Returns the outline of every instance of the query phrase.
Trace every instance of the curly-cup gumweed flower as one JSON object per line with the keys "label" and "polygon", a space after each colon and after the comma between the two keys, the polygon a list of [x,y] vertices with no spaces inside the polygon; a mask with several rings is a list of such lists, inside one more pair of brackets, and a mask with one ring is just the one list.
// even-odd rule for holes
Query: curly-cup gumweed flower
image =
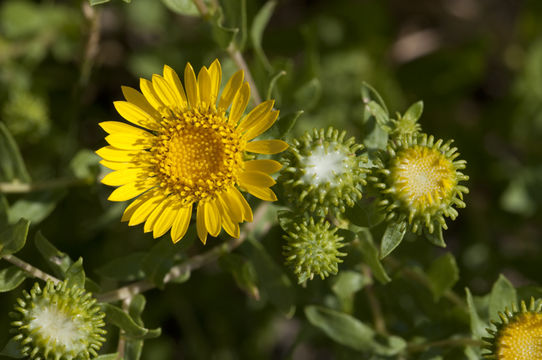
{"label": "curly-cup gumweed flower", "polygon": [[542,358],[542,302],[538,301],[538,306],[533,298],[531,298],[528,308],[523,300],[520,305],[520,311],[514,303],[511,311],[505,308],[505,312],[499,313],[500,322],[493,322],[496,329],[487,329],[491,336],[483,339],[486,343],[485,348],[490,352],[483,355],[485,359],[504,360],[538,360]]}
{"label": "curly-cup gumweed flower", "polygon": [[270,128],[277,119],[278,111],[273,109],[274,101],[268,100],[256,106],[247,115],[243,116],[250,98],[250,88],[241,69],[230,78],[219,96],[222,73],[219,61],[215,60],[209,67],[202,67],[197,76],[191,65],[187,64],[184,73],[184,87],[175,71],[166,64],[162,75],[153,74],[152,81],[140,79],[141,92],[129,87],[122,88],[126,100],[113,103],[121,116],[132,124],[108,120],[99,124],[109,134],[105,139],[110,145],[97,150],[97,154],[103,158],[102,164],[114,171],[102,178],[102,184],[117,186],[108,199],[112,201],[125,201],[134,199],[121,218],[131,226],[144,223],[144,231],[153,233],[155,239],[170,230],[173,242],[179,241],[186,233],[195,205],[197,234],[204,244],[208,235],[217,237],[222,228],[233,237],[239,237],[239,223],[253,220],[252,210],[237,187],[265,201],[276,201],[276,196],[270,188],[276,182],[270,175],[283,167],[279,162],[270,159],[248,160],[245,153],[275,154],[287,149],[288,144],[280,140],[252,140]]}
{"label": "curly-cup gumweed flower", "polygon": [[366,184],[365,178],[368,171],[367,163],[368,159],[366,155],[358,153],[363,149],[363,145],[356,143],[353,137],[345,140],[346,132],[329,127],[328,129],[315,129],[292,141],[292,146],[285,154],[286,167],[282,172],[279,180],[283,185],[290,204],[303,211],[309,211],[311,215],[324,216],[330,212],[335,215],[344,211],[362,197],[362,186]]}
{"label": "curly-cup gumweed flower", "polygon": [[411,133],[390,141],[387,152],[381,154],[376,175],[370,178],[380,191],[383,198],[379,203],[385,213],[388,220],[407,221],[413,233],[420,233],[424,227],[429,233],[433,233],[437,227],[447,228],[444,217],[448,217],[454,220],[458,214],[456,208],[464,208],[463,194],[468,193],[468,189],[458,183],[469,179],[459,171],[466,167],[466,160],[455,160],[459,155],[456,148],[451,146],[451,141],[435,140],[433,136],[422,134]]}
{"label": "curly-cup gumweed flower", "polygon": [[15,319],[12,323],[12,332],[16,333],[13,339],[20,343],[22,353],[30,358],[45,359],[73,359],[82,360],[97,356],[97,352],[105,340],[103,336],[106,332],[103,328],[105,315],[100,309],[92,295],[79,287],[69,286],[67,282],[60,282],[55,285],[52,281],[48,281],[43,289],[43,291],[37,282],[29,292],[23,290],[23,297],[17,299],[14,312],[9,313]]}
{"label": "curly-cup gumweed flower", "polygon": [[315,274],[323,279],[338,272],[338,264],[342,262],[341,258],[347,254],[339,251],[344,245],[342,242],[343,238],[337,234],[337,228],[331,228],[331,224],[322,218],[316,222],[313,218],[308,219],[304,218],[300,222],[290,225],[291,228],[284,237],[287,242],[283,247],[283,252],[286,262],[293,270],[298,279],[298,283],[303,283],[314,278]]}

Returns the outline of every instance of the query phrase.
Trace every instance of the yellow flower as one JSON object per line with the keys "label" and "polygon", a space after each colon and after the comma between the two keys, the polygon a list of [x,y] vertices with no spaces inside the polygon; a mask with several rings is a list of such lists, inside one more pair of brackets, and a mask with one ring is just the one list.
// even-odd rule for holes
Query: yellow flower
{"label": "yellow flower", "polygon": [[217,237],[222,228],[233,237],[239,237],[239,223],[252,220],[252,210],[237,186],[258,198],[268,201],[275,201],[276,197],[270,187],[276,183],[270,175],[283,167],[279,162],[272,160],[247,160],[244,153],[277,154],[289,146],[281,140],[252,140],[270,128],[277,118],[279,111],[273,110],[274,100],[264,101],[243,117],[250,95],[250,88],[241,69],[230,78],[219,97],[222,73],[219,61],[215,60],[208,68],[203,67],[197,77],[191,65],[187,64],[184,74],[184,87],[175,71],[168,66],[164,66],[163,76],[154,74],[151,81],[142,78],[140,82],[141,93],[130,87],[121,87],[126,100],[113,103],[119,114],[134,125],[113,121],[101,122],[100,126],[109,134],[105,139],[110,144],[96,152],[103,158],[101,163],[114,171],[104,177],[101,183],[119,187],[110,194],[110,201],[125,201],[136,198],[126,209],[122,217],[131,226],[144,223],[144,232],[152,231],[155,239],[170,230],[173,242],[179,241],[186,233],[192,214],[193,205],[197,203],[196,225],[198,237],[205,245],[208,234]]}
{"label": "yellow flower", "polygon": [[379,162],[379,168],[371,180],[376,182],[376,187],[380,189],[383,199],[379,203],[385,213],[388,220],[400,221],[407,221],[413,233],[420,233],[424,227],[432,234],[438,226],[446,230],[447,226],[444,217],[455,219],[458,213],[455,207],[464,208],[463,195],[469,189],[459,183],[469,178],[460,171],[466,167],[466,161],[456,159],[459,155],[456,148],[451,146],[451,141],[445,142],[425,134],[409,133],[391,141],[386,152],[382,153]]}
{"label": "yellow flower", "polygon": [[541,360],[542,348],[542,302],[535,306],[534,298],[532,298],[528,309],[524,301],[521,302],[521,310],[520,312],[514,304],[512,313],[506,309],[504,313],[498,313],[501,319],[500,323],[494,323],[496,330],[487,329],[493,337],[483,339],[488,343],[485,348],[491,352],[483,355],[486,359],[506,360]]}

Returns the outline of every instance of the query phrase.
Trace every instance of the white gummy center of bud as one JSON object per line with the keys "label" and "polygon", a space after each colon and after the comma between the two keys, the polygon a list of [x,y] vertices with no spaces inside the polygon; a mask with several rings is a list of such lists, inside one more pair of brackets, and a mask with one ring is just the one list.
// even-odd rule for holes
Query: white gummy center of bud
{"label": "white gummy center of bud", "polygon": [[311,183],[319,185],[324,183],[328,183],[334,180],[337,175],[340,175],[345,172],[344,162],[346,159],[346,155],[336,149],[335,144],[331,144],[326,149],[322,144],[315,149],[314,149],[310,156],[305,157],[305,173],[302,178],[304,182]]}
{"label": "white gummy center of bud", "polygon": [[29,329],[31,332],[35,329],[42,339],[48,339],[51,344],[62,345],[69,351],[74,351],[76,354],[85,349],[84,342],[80,340],[85,338],[87,334],[83,330],[80,319],[70,317],[65,313],[61,311],[53,305],[49,304],[46,305],[42,304],[35,307],[32,311],[31,317],[32,319],[29,323]]}

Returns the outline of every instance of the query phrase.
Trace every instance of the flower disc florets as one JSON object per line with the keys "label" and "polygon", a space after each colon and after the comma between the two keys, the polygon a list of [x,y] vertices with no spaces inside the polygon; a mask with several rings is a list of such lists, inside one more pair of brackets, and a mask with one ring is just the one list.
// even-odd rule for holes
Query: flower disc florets
{"label": "flower disc florets", "polygon": [[523,300],[519,312],[515,303],[511,312],[507,308],[503,313],[499,313],[500,322],[492,322],[497,329],[487,329],[491,336],[483,340],[488,344],[484,347],[491,352],[482,355],[487,359],[504,360],[538,360],[542,358],[542,301],[535,305],[535,301],[532,297],[528,308]]}
{"label": "flower disc florets", "polygon": [[334,214],[345,211],[346,206],[350,207],[362,197],[362,186],[366,184],[366,178],[368,157],[357,153],[363,149],[363,145],[356,143],[353,137],[345,141],[346,132],[329,127],[327,131],[323,129],[315,129],[311,132],[306,133],[298,139],[294,139],[290,149],[285,156],[287,165],[279,180],[283,185],[290,204],[302,211],[309,211],[311,215],[324,216],[330,212]]}
{"label": "flower disc florets", "polygon": [[339,258],[347,255],[338,250],[344,246],[342,242],[343,238],[337,235],[337,228],[330,228],[330,223],[322,219],[315,223],[314,219],[310,217],[310,220],[292,224],[292,228],[283,238],[288,242],[283,248],[283,253],[286,259],[286,264],[292,267],[300,283],[313,279],[314,275],[318,275],[323,279],[331,274],[336,274],[338,270],[338,264],[343,261]]}
{"label": "flower disc florets", "polygon": [[103,328],[105,315],[100,309],[92,295],[79,287],[70,287],[65,281],[55,284],[49,281],[42,290],[37,282],[29,292],[23,290],[23,297],[16,300],[15,312],[9,313],[16,320],[11,323],[13,327],[12,331],[17,334],[13,339],[20,343],[22,353],[34,359],[74,360],[87,359],[97,356],[97,352],[105,340],[103,336],[106,332]]}
{"label": "flower disc florets", "polygon": [[387,152],[381,154],[375,176],[370,177],[380,191],[383,198],[379,203],[386,215],[387,220],[407,221],[413,233],[420,233],[424,226],[432,234],[436,227],[447,228],[444,217],[449,217],[453,220],[457,217],[458,213],[454,207],[461,208],[465,207],[463,200],[463,193],[469,193],[465,186],[459,185],[460,181],[469,180],[467,176],[458,171],[466,167],[466,160],[455,160],[459,155],[456,148],[451,146],[452,141],[444,142],[440,140],[435,141],[433,137],[425,134],[409,134],[390,141]]}

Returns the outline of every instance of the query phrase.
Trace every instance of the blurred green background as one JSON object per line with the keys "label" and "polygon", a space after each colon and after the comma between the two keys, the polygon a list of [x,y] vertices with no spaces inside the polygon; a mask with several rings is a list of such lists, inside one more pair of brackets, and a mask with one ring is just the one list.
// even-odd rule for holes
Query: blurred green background
{"label": "blurred green background", "polygon": [[[418,1],[336,0],[278,1],[263,37],[263,49],[270,63],[263,61],[248,40],[244,54],[264,97],[270,80],[280,69],[285,71],[272,93],[283,116],[304,109],[291,135],[298,135],[313,127],[336,126],[363,140],[360,85],[365,80],[380,92],[392,112],[403,111],[416,100],[424,100],[423,130],[439,138],[453,139],[467,165],[469,194],[466,198],[467,207],[443,235],[449,248],[456,257],[461,277],[455,289],[461,296],[466,285],[475,294],[487,294],[499,273],[504,273],[516,287],[540,283],[542,169],[542,2],[535,0],[422,0]],[[111,102],[122,98],[121,85],[138,86],[139,78],[161,72],[166,63],[181,73],[188,60],[196,69],[218,57],[223,65],[225,79],[237,69],[226,53],[215,43],[210,25],[197,16],[179,16],[158,0],[133,0],[129,3],[118,0],[90,8],[86,2],[7,0],[0,3],[0,119],[16,140],[34,184],[55,179],[86,179],[99,171],[93,151],[106,144],[98,122],[120,119]],[[148,292],[144,320],[148,327],[162,327],[163,336],[146,342],[142,359],[317,359],[356,358],[353,353],[334,344],[306,323],[300,310],[289,320],[267,293],[258,302],[239,289],[230,275],[218,263],[192,273],[189,281]],[[32,221],[30,240],[39,229],[50,241],[73,258],[83,257],[87,275],[107,288],[115,282],[100,275],[99,268],[114,258],[151,248],[157,241],[141,230],[119,223],[124,204],[106,202],[111,189],[98,183],[81,183],[72,186],[27,194],[4,194],[13,215],[28,216]],[[377,289],[392,331],[408,339],[418,336],[446,337],[457,332],[468,333],[469,326],[463,315],[443,313],[433,309],[431,294],[399,277],[390,284]],[[305,288],[293,286],[290,294],[297,305],[328,302],[332,280],[315,280]],[[442,251],[422,241],[407,241],[397,251],[397,256],[423,268]],[[276,226],[262,243],[281,270],[282,231]],[[0,324],[8,324],[7,314],[19,292],[15,291],[0,295]],[[353,312],[361,320],[370,320],[365,295],[355,294]],[[39,267],[46,268],[31,241],[19,256]],[[264,1],[247,0],[248,27]],[[201,244],[185,239],[182,247],[189,254],[205,251]],[[0,340],[8,340],[8,326],[0,326]],[[248,255],[256,250],[245,244],[238,253]],[[360,260],[353,255],[346,258],[346,267]],[[115,351],[114,337],[104,350]],[[222,241],[210,239],[206,249]],[[445,358],[461,358],[459,351]],[[226,25],[233,18],[226,10]],[[29,288],[32,282],[27,279],[23,286]]]}

